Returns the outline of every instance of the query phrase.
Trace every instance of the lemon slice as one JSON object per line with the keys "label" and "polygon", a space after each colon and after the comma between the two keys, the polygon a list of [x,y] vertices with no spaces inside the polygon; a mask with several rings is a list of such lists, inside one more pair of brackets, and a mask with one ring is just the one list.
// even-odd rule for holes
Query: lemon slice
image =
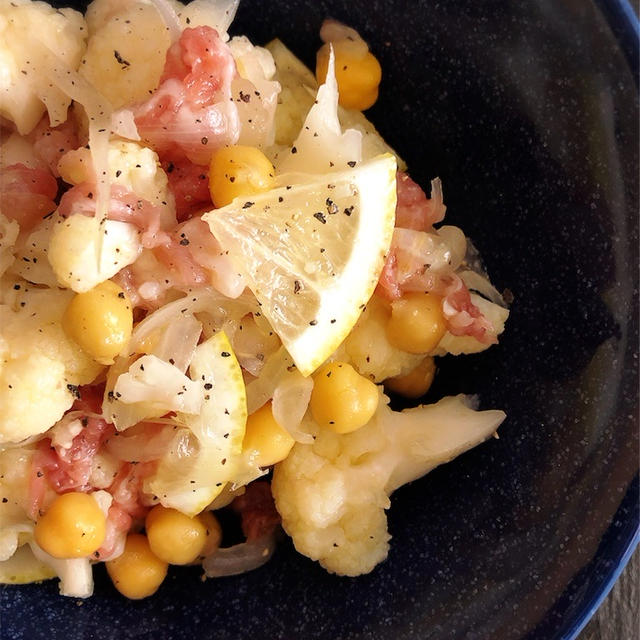
{"label": "lemon slice", "polygon": [[51,567],[47,566],[35,557],[28,544],[24,544],[7,560],[0,562],[0,584],[25,584],[54,578],[56,574]]}
{"label": "lemon slice", "polygon": [[237,269],[244,274],[264,313],[303,375],[309,375],[339,346],[356,322],[374,290],[391,242],[395,217],[396,193],[395,183],[396,161],[392,155],[386,154],[350,170],[321,176],[305,176],[303,184],[282,187],[245,199],[236,199],[231,204],[204,215],[213,233],[228,252]]}
{"label": "lemon slice", "polygon": [[245,387],[240,367],[225,332],[218,332],[197,347],[189,368],[190,378],[202,387],[202,403],[199,415],[178,413],[175,420],[184,426],[177,430],[168,453],[161,459],[156,473],[145,482],[144,490],[158,497],[163,506],[175,508],[190,516],[196,515],[209,505],[222,490],[225,484],[233,478],[240,459],[247,415]]}

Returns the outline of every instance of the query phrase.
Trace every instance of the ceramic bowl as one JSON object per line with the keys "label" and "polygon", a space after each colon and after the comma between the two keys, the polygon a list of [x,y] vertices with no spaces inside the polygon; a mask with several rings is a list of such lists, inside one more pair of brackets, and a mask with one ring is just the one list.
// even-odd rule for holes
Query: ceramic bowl
{"label": "ceramic bowl", "polygon": [[215,638],[220,640],[269,639],[510,639],[547,640],[574,638],[615,578],[638,537],[638,21],[624,0],[448,0],[242,0],[232,31],[262,44],[277,36],[308,63],[313,63],[321,21],[329,15],[359,29],[385,70],[380,99],[368,116],[408,163],[412,177],[425,186],[435,176],[442,177],[450,224],[460,225],[475,242],[497,287],[514,293],[511,315],[500,345],[481,355],[444,359],[432,394],[478,393],[483,407],[503,408],[508,416],[497,440],[491,440],[394,494],[389,517],[392,545],[388,560],[370,574],[356,579],[333,577],[283,543],[269,564],[247,575],[202,583],[198,569],[173,571],[155,597],[134,603],[119,597],[100,568],[94,598],[84,602],[58,597],[56,583],[2,589],[2,638],[31,639]]}

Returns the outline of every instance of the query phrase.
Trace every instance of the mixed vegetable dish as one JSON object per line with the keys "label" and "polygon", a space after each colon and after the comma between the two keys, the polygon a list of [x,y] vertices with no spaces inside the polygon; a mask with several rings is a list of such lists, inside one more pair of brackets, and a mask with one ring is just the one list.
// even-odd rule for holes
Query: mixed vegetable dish
{"label": "mixed vegetable dish", "polygon": [[[227,35],[239,0],[93,0],[84,14],[33,0],[0,0],[0,582],[19,584],[59,577],[62,595],[87,598],[93,591],[92,566],[103,561],[116,589],[133,600],[150,596],[160,587],[170,565],[202,565],[206,577],[233,575],[257,568],[271,558],[283,529],[298,551],[337,575],[358,576],[385,560],[389,547],[386,514],[393,491],[495,434],[506,414],[498,410],[477,411],[477,398],[459,395],[401,411],[391,410],[388,398],[401,395],[416,404],[431,386],[440,356],[476,353],[496,343],[509,314],[503,296],[491,285],[475,248],[458,227],[443,224],[446,208],[440,179],[431,181],[430,197],[410,178],[406,165],[361,112],[375,104],[384,70],[357,31],[328,18],[322,25],[315,73],[278,40],[257,47],[247,37]],[[237,521],[235,535],[225,528]]]}

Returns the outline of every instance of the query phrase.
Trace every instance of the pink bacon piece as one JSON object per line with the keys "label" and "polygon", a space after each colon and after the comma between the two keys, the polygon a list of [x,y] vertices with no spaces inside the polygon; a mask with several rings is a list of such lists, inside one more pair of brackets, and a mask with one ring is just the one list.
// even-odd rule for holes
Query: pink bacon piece
{"label": "pink bacon piece", "polygon": [[236,73],[235,63],[229,48],[211,27],[186,28],[177,42],[168,49],[164,70],[158,88],[149,100],[134,109],[136,123],[140,136],[155,149],[163,160],[181,160],[185,158],[196,164],[208,165],[213,151],[226,144],[232,144],[237,141],[240,127],[237,109],[231,98],[231,83]]}
{"label": "pink bacon piece", "polygon": [[1,169],[0,175],[0,210],[7,218],[17,221],[22,231],[28,231],[32,229],[45,217],[56,209],[55,199],[58,189],[58,184],[53,175],[44,169],[28,167],[20,162]]}

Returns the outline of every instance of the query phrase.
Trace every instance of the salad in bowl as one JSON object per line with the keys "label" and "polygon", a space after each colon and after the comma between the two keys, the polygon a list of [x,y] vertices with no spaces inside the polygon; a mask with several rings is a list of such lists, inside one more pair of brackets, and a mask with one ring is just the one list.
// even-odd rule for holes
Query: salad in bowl
{"label": "salad in bowl", "polygon": [[[362,113],[376,101],[383,71],[365,41],[352,29],[328,18],[322,26],[315,73],[276,39],[263,47],[228,33],[238,0],[93,0],[85,14],[30,0],[0,0],[0,49],[5,70],[0,85],[0,581],[17,584],[59,577],[62,595],[87,598],[93,591],[92,566],[103,562],[117,590],[133,600],[150,596],[160,587],[170,565],[201,565],[207,578],[238,574],[264,564],[273,554],[282,528],[298,551],[337,575],[356,576],[369,572],[387,557],[390,538],[385,514],[393,491],[495,434],[505,415],[501,410],[478,410],[477,398],[459,395],[396,412],[389,399],[400,395],[417,403],[433,382],[439,357],[479,352],[496,343],[508,317],[506,300],[491,284],[476,250],[461,229],[445,224],[443,185],[434,177],[428,198],[405,164]],[[243,539],[230,545],[223,524],[231,512],[239,520]]]}

